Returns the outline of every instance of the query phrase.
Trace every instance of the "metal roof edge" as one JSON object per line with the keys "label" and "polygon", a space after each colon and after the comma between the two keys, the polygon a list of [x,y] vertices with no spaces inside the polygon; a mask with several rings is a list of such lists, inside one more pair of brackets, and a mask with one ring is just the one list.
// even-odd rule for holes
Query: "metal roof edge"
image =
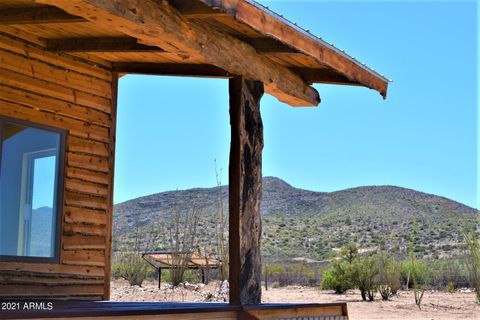
{"label": "metal roof edge", "polygon": [[376,71],[365,64],[356,59],[344,51],[336,47],[331,43],[326,42],[325,40],[318,36],[312,33],[307,29],[302,28],[297,24],[286,18],[282,15],[277,13],[272,10],[267,6],[262,4],[255,0],[243,0],[279,20],[288,25],[292,28],[310,38],[318,42],[329,49],[334,51],[338,54],[350,61],[359,67],[372,74],[380,78],[384,81],[388,83],[392,83],[393,81],[382,74]]}

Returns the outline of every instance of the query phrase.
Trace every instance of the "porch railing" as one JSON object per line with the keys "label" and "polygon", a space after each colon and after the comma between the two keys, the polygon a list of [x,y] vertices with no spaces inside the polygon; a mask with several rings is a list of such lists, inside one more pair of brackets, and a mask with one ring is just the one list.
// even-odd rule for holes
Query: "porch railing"
{"label": "porch railing", "polygon": [[243,320],[348,320],[348,312],[346,303],[332,303],[330,304],[266,304],[255,306],[247,306],[243,308],[244,315],[239,318]]}
{"label": "porch railing", "polygon": [[46,301],[39,302],[29,310],[24,308],[24,301],[19,302],[19,309],[0,312],[0,319],[58,319],[64,320],[68,318],[82,320],[160,320],[268,320],[348,320],[348,315],[346,303],[319,304],[266,304],[246,306],[236,306],[223,303],[189,303],[133,302],[96,302],[52,301],[51,308],[43,309],[38,306],[49,306]]}

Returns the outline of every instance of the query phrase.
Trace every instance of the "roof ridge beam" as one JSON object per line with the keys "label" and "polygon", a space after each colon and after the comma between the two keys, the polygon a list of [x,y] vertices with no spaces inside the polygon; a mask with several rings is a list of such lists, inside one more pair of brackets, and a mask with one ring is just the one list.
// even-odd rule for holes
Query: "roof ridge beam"
{"label": "roof ridge beam", "polygon": [[160,47],[169,52],[197,56],[204,59],[208,63],[214,65],[235,75],[240,75],[248,79],[264,82],[266,92],[276,97],[281,101],[293,106],[316,106],[321,101],[318,92],[312,87],[305,83],[302,78],[287,68],[256,52],[252,46],[214,28],[185,18],[166,1],[145,0],[141,1],[123,0],[36,0],[36,2],[56,6],[73,15],[81,16],[90,21],[115,30],[136,38],[142,43]]}

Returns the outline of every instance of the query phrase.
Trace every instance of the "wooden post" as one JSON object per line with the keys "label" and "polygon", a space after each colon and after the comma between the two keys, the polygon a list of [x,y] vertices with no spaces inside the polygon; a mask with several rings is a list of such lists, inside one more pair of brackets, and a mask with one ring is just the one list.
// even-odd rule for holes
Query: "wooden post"
{"label": "wooden post", "polygon": [[205,272],[204,268],[200,268],[201,272],[201,276],[202,280],[201,279],[202,284],[206,284]]}
{"label": "wooden post", "polygon": [[264,268],[264,279],[265,291],[268,291],[268,272],[267,265],[265,265]]}
{"label": "wooden post", "polygon": [[162,272],[162,268],[159,268],[158,271],[158,288],[161,289],[161,284]]}
{"label": "wooden post", "polygon": [[261,230],[260,207],[262,192],[262,168],[263,126],[260,111],[260,100],[264,92],[263,82],[246,80],[240,76],[229,80],[230,106],[231,140],[229,172],[229,268],[230,290],[230,304],[257,304],[261,302],[261,263],[260,244]]}

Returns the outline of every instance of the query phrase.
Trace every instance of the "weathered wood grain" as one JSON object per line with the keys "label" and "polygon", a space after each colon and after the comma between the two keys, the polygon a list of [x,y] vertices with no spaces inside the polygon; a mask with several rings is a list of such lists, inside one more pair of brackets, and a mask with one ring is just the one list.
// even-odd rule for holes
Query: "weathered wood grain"
{"label": "weathered wood grain", "polygon": [[99,67],[76,58],[45,51],[42,47],[42,40],[31,36],[25,41],[20,38],[25,33],[14,31],[11,27],[1,26],[0,30],[11,32],[8,36],[0,31],[0,116],[6,116],[66,130],[66,163],[64,185],[64,203],[63,222],[59,227],[62,232],[59,262],[46,264],[9,262],[0,262],[0,296],[11,297],[35,297],[40,296],[62,298],[100,299],[105,296],[105,277],[107,273],[105,248],[107,244],[106,236],[109,229],[107,212],[110,192],[108,185],[112,182],[110,166],[112,154],[111,145],[112,140],[111,89],[112,74],[108,69]]}
{"label": "weathered wood grain", "polygon": [[[199,2],[205,5],[218,10],[229,13],[232,18],[222,21],[226,23],[226,27],[230,24],[241,24],[245,26],[249,29],[276,40],[317,61],[320,65],[324,65],[334,70],[338,75],[342,76],[347,80],[344,84],[356,83],[378,91],[385,99],[389,81],[382,76],[366,68],[346,55],[325,42],[290,24],[285,22],[257,5],[253,4],[249,1],[241,0],[229,0],[225,1],[209,0],[195,0],[194,2]],[[321,77],[317,82],[321,82]]]}
{"label": "weathered wood grain", "polygon": [[2,115],[25,120],[45,125],[59,128],[72,131],[77,135],[101,141],[107,142],[109,141],[108,132],[108,128],[83,121],[66,117],[60,114],[56,114],[51,112],[45,112],[40,108],[41,106],[33,108],[25,106],[20,104],[7,101],[0,98],[2,109],[1,111]]}
{"label": "weathered wood grain", "polygon": [[103,284],[87,285],[60,285],[56,286],[48,285],[34,285],[2,284],[0,287],[0,297],[13,297],[11,296],[34,297],[38,298],[43,297],[51,297],[68,296],[72,295],[76,296],[87,295],[101,295],[103,292]]}
{"label": "weathered wood grain", "polygon": [[104,267],[106,258],[104,250],[74,250],[72,251],[65,251],[62,256],[62,263],[65,264],[70,265],[91,266],[95,266]]}
{"label": "weathered wood grain", "polygon": [[73,192],[66,190],[64,194],[65,202],[66,205],[80,208],[84,208],[98,210],[107,210],[108,206],[107,201],[105,197],[98,197],[80,193]]}
{"label": "weathered wood grain", "polygon": [[90,182],[86,181],[67,177],[65,180],[65,188],[70,191],[83,193],[96,196],[101,196],[106,197],[108,194],[108,186]]}
{"label": "weathered wood grain", "polygon": [[4,9],[0,10],[0,24],[5,24],[9,25],[16,24],[40,24],[53,23],[76,22],[83,22],[86,20],[84,18],[78,17],[73,16],[57,8],[53,7],[41,7],[37,6],[35,7],[25,7]]}
{"label": "weathered wood grain", "polygon": [[[8,28],[4,26],[0,26],[0,48],[5,49],[20,54],[25,54],[27,51],[29,56],[38,60],[61,67],[66,69],[71,70],[107,81],[111,81],[111,72],[105,67],[100,66],[96,63],[83,60],[73,56],[66,56],[61,54],[49,52],[45,50],[46,42],[42,39],[35,39],[29,34],[13,28]],[[26,40],[19,38],[21,37],[27,37]]]}
{"label": "weathered wood grain", "polygon": [[0,271],[0,283],[4,284],[17,285],[31,285],[35,286],[40,285],[102,285],[104,281],[103,279],[96,279],[68,278],[64,277],[62,278],[42,277],[33,275],[29,275],[25,273],[19,274],[2,274]]}
{"label": "weathered wood grain", "polygon": [[103,112],[90,108],[78,105],[72,103],[31,92],[28,92],[24,90],[20,90],[14,87],[5,86],[0,84],[0,98],[7,101],[14,102],[34,108],[40,108],[43,110],[80,120],[90,123],[94,123],[101,126],[107,126],[109,122],[109,115]]}
{"label": "weathered wood grain", "polygon": [[71,207],[66,206],[64,210],[64,221],[67,223],[79,223],[84,224],[103,225],[107,225],[107,216],[105,212],[106,211],[98,210],[87,209],[83,208]]}
{"label": "weathered wood grain", "polygon": [[0,49],[0,62],[3,68],[19,73],[47,81],[54,82],[81,91],[99,96],[107,99],[111,98],[110,83],[106,81],[78,73],[72,70],[69,70],[48,64],[36,59],[2,49]]}
{"label": "weathered wood grain", "polygon": [[106,239],[105,256],[106,257],[105,264],[105,278],[103,298],[105,300],[110,300],[111,280],[112,238],[113,213],[114,207],[113,201],[114,195],[114,184],[115,162],[116,131],[117,115],[117,107],[119,75],[117,72],[112,72],[112,81],[111,94],[112,92],[111,109],[110,138],[109,149],[110,154],[109,159],[109,163],[110,171],[108,187],[109,187],[108,194],[108,206],[106,211],[107,219],[107,229],[105,235]]}
{"label": "weathered wood grain", "polygon": [[103,38],[68,38],[47,40],[47,50],[57,52],[165,52],[161,48],[154,46],[150,46],[138,43],[136,39],[131,37],[107,37]]}
{"label": "weathered wood grain", "polygon": [[74,236],[63,236],[63,248],[66,250],[91,249],[105,249],[105,237],[99,236],[72,235]]}
{"label": "weathered wood grain", "polygon": [[263,126],[260,111],[260,100],[263,95],[263,84],[259,82],[246,80],[240,76],[230,80],[229,88],[230,98],[231,145],[230,152],[229,177],[229,243],[230,265],[229,269],[230,275],[230,304],[257,304],[261,302],[261,263],[260,244],[261,230],[260,207],[262,192],[262,161],[263,139]]}
{"label": "weathered wood grain", "polygon": [[96,171],[83,168],[80,168],[67,166],[66,171],[67,178],[68,177],[74,178],[78,179],[91,182],[107,185],[108,185],[109,181],[109,174]]}
{"label": "weathered wood grain", "polygon": [[34,273],[38,275],[54,277],[94,277],[103,279],[104,275],[104,268],[90,267],[72,266],[60,264],[38,264],[28,263],[6,262],[2,262],[0,265],[0,273],[11,272],[16,272],[19,274],[27,274]]}
{"label": "weathered wood grain", "polygon": [[107,157],[102,157],[91,155],[79,154],[77,153],[67,152],[67,162],[69,166],[88,169],[101,172],[108,173],[110,172],[109,162]]}
{"label": "weathered wood grain", "polygon": [[[146,0],[135,3],[135,10],[128,10],[131,4],[130,0],[74,0],[66,2],[62,0],[37,0],[37,2],[56,6],[74,15],[81,16],[100,25],[120,31],[128,35],[139,39],[142,43],[159,47],[167,51],[187,55],[200,56],[209,63],[236,75],[242,75],[249,79],[259,80],[265,83],[266,91],[281,100],[291,105],[316,106],[320,101],[319,94],[314,88],[309,86],[297,75],[288,69],[257,53],[252,46],[206,25],[189,21],[165,1],[158,1]],[[229,54],[218,54],[224,52]]]}
{"label": "weathered wood grain", "polygon": [[67,138],[67,151],[71,152],[82,153],[86,154],[99,156],[103,157],[107,157],[110,155],[109,152],[108,144],[80,137],[69,135]]}
{"label": "weathered wood grain", "polygon": [[55,98],[62,99],[66,101],[96,109],[108,113],[110,112],[110,100],[105,98],[93,95],[92,94],[75,90],[56,83],[12,71],[4,68],[0,64],[0,74],[2,77],[2,83],[14,87],[19,88],[38,93]]}
{"label": "weathered wood grain", "polygon": [[106,226],[80,223],[74,222],[76,223],[65,223],[63,226],[63,235],[66,236],[82,235],[85,236],[105,236],[106,232]]}

